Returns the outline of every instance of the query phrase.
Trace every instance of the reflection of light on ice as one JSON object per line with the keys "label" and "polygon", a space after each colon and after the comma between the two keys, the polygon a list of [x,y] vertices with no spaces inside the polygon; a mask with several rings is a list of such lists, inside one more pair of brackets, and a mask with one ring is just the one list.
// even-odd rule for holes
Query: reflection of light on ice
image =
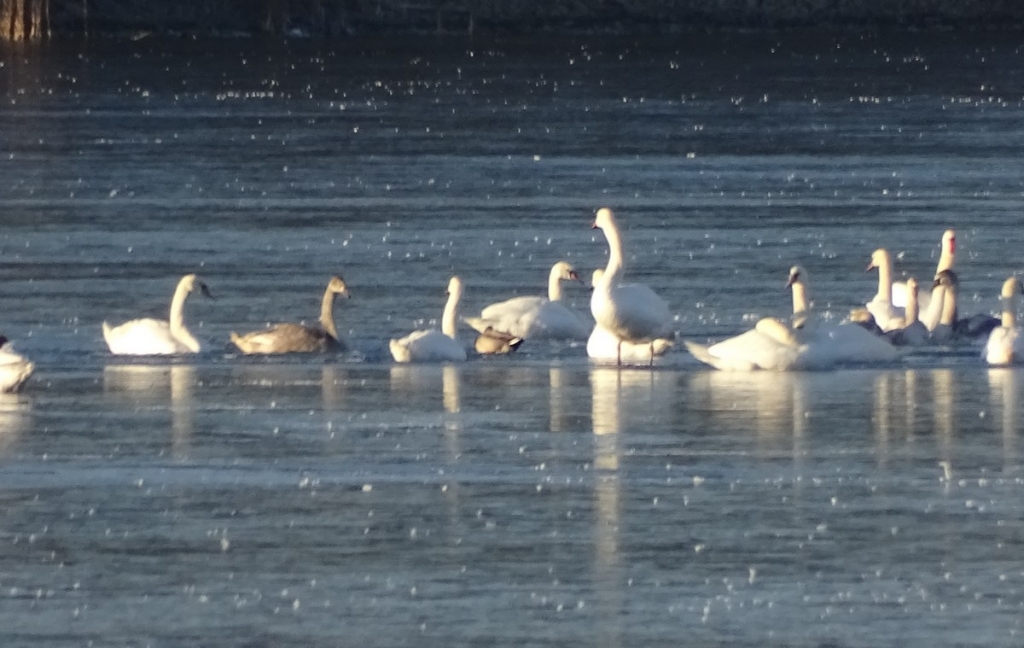
{"label": "reflection of light on ice", "polygon": [[114,365],[104,367],[104,392],[109,395],[130,395],[135,401],[156,405],[165,404],[171,416],[171,448],[173,456],[183,458],[187,456],[193,433],[193,418],[194,414],[193,393],[195,382],[195,368],[187,365]]}
{"label": "reflection of light on ice", "polygon": [[1003,445],[1003,461],[1004,469],[1012,469],[1016,463],[1017,410],[1016,395],[1017,390],[1016,370],[1007,368],[988,369],[988,378],[993,409],[1001,409],[1001,422]]}
{"label": "reflection of light on ice", "polygon": [[23,395],[2,393],[0,397],[0,456],[6,455],[8,451],[21,435],[27,431],[31,422],[32,401]]}

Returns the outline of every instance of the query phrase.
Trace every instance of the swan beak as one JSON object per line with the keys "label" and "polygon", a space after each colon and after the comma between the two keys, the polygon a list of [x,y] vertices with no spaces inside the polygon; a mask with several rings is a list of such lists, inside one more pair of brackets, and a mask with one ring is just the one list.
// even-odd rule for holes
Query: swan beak
{"label": "swan beak", "polygon": [[599,227],[596,221],[596,220],[591,224],[590,229],[599,229]]}
{"label": "swan beak", "polygon": [[200,291],[202,295],[216,302],[216,299],[211,293],[208,288],[205,284],[200,284]]}
{"label": "swan beak", "polygon": [[867,266],[865,272],[869,272],[877,267],[872,260]]}
{"label": "swan beak", "polygon": [[580,283],[584,283],[582,279],[579,276],[577,272],[573,270],[569,272],[569,279]]}

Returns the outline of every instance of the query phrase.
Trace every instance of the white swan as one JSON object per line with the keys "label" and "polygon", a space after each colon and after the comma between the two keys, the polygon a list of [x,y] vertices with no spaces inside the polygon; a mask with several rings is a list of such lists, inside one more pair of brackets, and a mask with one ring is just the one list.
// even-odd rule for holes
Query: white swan
{"label": "white swan", "polygon": [[[587,346],[587,355],[593,360],[619,362],[623,364],[653,364],[654,358],[664,355],[673,347],[672,339],[660,338],[650,343],[634,343],[622,340],[606,329],[596,324],[588,337]],[[604,269],[593,270],[591,286],[597,285],[604,273]]]}
{"label": "white swan", "polygon": [[991,331],[983,354],[988,364],[997,365],[1004,365],[1019,362],[1024,358],[1024,338],[1021,334],[1021,329],[1016,323],[1016,313],[1018,300],[1023,288],[1020,280],[1016,277],[1011,277],[1005,280],[1001,290],[1002,312],[1001,325]]}
{"label": "white swan", "polygon": [[111,327],[105,320],[102,325],[104,338],[111,352],[117,355],[166,355],[182,353],[199,353],[202,345],[185,326],[183,311],[185,301],[189,294],[198,289],[202,295],[212,299],[207,285],[194,274],[187,274],[179,281],[171,303],[169,321],[150,318],[142,318],[129,321],[116,327]]}
{"label": "white swan", "polygon": [[622,284],[624,265],[622,238],[612,211],[601,207],[592,226],[604,232],[609,248],[609,256],[605,271],[596,284],[591,299],[591,311],[597,324],[616,337],[622,342],[646,343],[652,346],[652,356],[654,340],[673,338],[672,319],[667,304],[650,288],[641,284]]}
{"label": "white swan", "polygon": [[570,263],[560,260],[550,269],[547,298],[536,296],[521,296],[490,305],[483,309],[479,317],[468,317],[463,320],[481,334],[488,329],[524,339],[585,339],[591,328],[578,314],[563,303],[562,281],[579,281],[579,277]]}
{"label": "white swan", "polygon": [[463,284],[457,276],[453,276],[449,282],[447,291],[449,296],[442,316],[442,330],[422,330],[416,331],[403,338],[390,340],[389,347],[394,360],[401,363],[414,362],[426,362],[465,361],[467,357],[466,351],[457,340],[457,307],[463,293]]}
{"label": "white swan", "polygon": [[872,253],[870,262],[867,267],[868,272],[873,269],[878,269],[878,289],[873,299],[866,304],[867,309],[873,317],[878,327],[884,332],[903,327],[903,321],[904,311],[895,307],[892,302],[892,259],[887,249],[879,248]]}
{"label": "white swan", "polygon": [[687,349],[699,360],[717,369],[731,371],[825,369],[844,363],[873,363],[890,361],[898,357],[898,351],[885,340],[852,323],[833,324],[819,321],[810,314],[806,272],[800,265],[790,268],[788,284],[793,295],[793,317],[790,326],[774,318],[765,318],[759,321],[752,330],[709,346],[686,341]]}
{"label": "white swan", "polygon": [[329,282],[322,298],[319,327],[287,323],[278,324],[269,329],[252,332],[240,335],[232,331],[230,337],[233,344],[246,354],[275,354],[279,353],[343,351],[348,347],[338,334],[333,314],[334,301],[337,294],[349,299],[347,286],[342,278],[334,275]]}
{"label": "white swan", "polygon": [[[943,271],[952,269],[955,262],[956,237],[954,229],[948,229],[943,232],[941,243],[941,251],[935,274],[936,276]],[[906,284],[902,282],[894,282],[892,286],[892,302],[894,306],[905,307],[907,296]],[[919,296],[919,305],[922,315],[930,306],[930,295],[926,293]]]}
{"label": "white swan", "polygon": [[31,375],[34,369],[34,364],[16,352],[8,341],[6,337],[0,336],[0,392],[9,393],[18,391]]}

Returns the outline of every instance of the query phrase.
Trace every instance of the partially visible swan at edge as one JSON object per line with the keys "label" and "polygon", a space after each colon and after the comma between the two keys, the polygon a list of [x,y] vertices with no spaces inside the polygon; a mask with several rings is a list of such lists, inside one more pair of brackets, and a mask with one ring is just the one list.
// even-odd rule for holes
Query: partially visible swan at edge
{"label": "partially visible swan at edge", "polygon": [[102,325],[104,338],[111,352],[117,355],[166,355],[184,353],[199,353],[202,345],[185,326],[183,310],[186,299],[193,291],[198,289],[202,295],[212,299],[207,285],[194,274],[187,274],[179,281],[170,306],[169,321],[150,318],[142,318],[129,321],[112,328],[105,320]]}
{"label": "partially visible swan at edge", "polygon": [[790,325],[774,318],[763,318],[749,331],[709,346],[686,341],[687,348],[697,359],[718,369],[730,371],[826,369],[842,363],[874,363],[891,361],[898,357],[898,351],[887,341],[869,332],[857,324],[823,322],[813,317],[809,309],[806,272],[800,265],[790,268],[788,284],[792,291],[793,303],[793,316]]}
{"label": "partially visible swan at edge", "polygon": [[246,354],[274,354],[278,353],[344,351],[347,347],[346,343],[339,337],[333,315],[334,299],[338,295],[348,299],[350,295],[344,280],[338,276],[332,276],[322,297],[319,327],[288,323],[282,323],[265,330],[255,331],[240,335],[232,331],[230,337],[233,344]]}
{"label": "partially visible swan at edge", "polygon": [[9,393],[18,391],[24,383],[31,375],[34,369],[34,364],[16,352],[8,341],[6,337],[0,336],[0,392]]}
{"label": "partially visible swan at edge", "polygon": [[624,273],[624,256],[621,235],[612,211],[602,207],[597,213],[593,226],[602,230],[609,246],[609,255],[605,271],[595,285],[591,300],[591,311],[598,326],[603,328],[619,340],[619,358],[621,362],[621,343],[628,342],[636,344],[645,343],[651,346],[652,356],[654,351],[654,341],[660,339],[670,339],[674,336],[671,314],[665,301],[644,284],[621,284]]}
{"label": "partially visible swan at edge", "polygon": [[903,327],[904,309],[896,308],[892,302],[892,261],[889,253],[886,249],[880,248],[873,251],[867,270],[878,269],[878,289],[873,299],[866,304],[867,309],[872,315],[877,326],[884,332]]}
{"label": "partially visible swan at edge", "polygon": [[483,309],[479,317],[468,317],[463,320],[481,334],[488,328],[524,339],[585,339],[591,327],[578,314],[563,303],[562,281],[579,281],[579,277],[570,263],[560,260],[550,269],[547,298],[536,296],[521,296],[490,305]]}
{"label": "partially visible swan at edge", "polygon": [[449,296],[442,316],[442,330],[419,330],[399,339],[391,339],[388,346],[395,361],[403,363],[410,362],[424,362],[465,361],[467,357],[466,351],[457,340],[457,307],[463,293],[463,284],[457,276],[453,276],[449,282],[447,291]]}
{"label": "partially visible swan at edge", "polygon": [[[955,229],[946,229],[943,234],[941,240],[941,254],[935,272],[935,276],[945,270],[950,270],[954,267],[956,242]],[[907,291],[905,282],[894,282],[892,286],[892,302],[894,306],[905,307]],[[919,307],[922,315],[929,308],[930,298],[929,293],[919,295]]]}
{"label": "partially visible swan at edge", "polygon": [[1017,277],[1011,277],[1005,280],[1001,290],[1002,313],[1001,325],[991,331],[983,354],[988,364],[1003,365],[1019,362],[1024,358],[1024,337],[1016,323],[1016,312],[1020,294],[1024,288]]}
{"label": "partially visible swan at edge", "polygon": [[[666,354],[673,346],[673,339],[659,338],[650,343],[635,343],[622,340],[606,329],[596,324],[588,338],[587,347],[587,354],[592,360],[615,361],[625,364],[651,364],[654,358]],[[591,285],[595,286],[600,280],[604,273],[604,269],[597,269],[593,272]]]}

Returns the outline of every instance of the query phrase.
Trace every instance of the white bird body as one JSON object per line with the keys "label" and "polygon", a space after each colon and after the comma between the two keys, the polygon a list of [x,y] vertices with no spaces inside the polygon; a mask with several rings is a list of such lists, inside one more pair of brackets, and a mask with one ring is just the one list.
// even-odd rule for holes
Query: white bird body
{"label": "white bird body", "polygon": [[807,272],[797,265],[790,269],[789,285],[793,295],[793,325],[789,326],[774,318],[765,318],[759,321],[752,330],[709,346],[687,342],[687,348],[697,359],[717,369],[731,371],[771,370],[775,371],[827,369],[840,364],[888,362],[898,357],[898,351],[887,342],[856,324],[846,323],[835,324],[823,322],[811,316],[807,294]]}
{"label": "white bird body", "polygon": [[8,393],[18,391],[34,370],[34,364],[23,356],[17,353],[4,337],[0,337],[0,392]]}
{"label": "white bird body", "polygon": [[116,355],[167,355],[200,352],[202,345],[185,326],[183,311],[185,300],[193,290],[197,289],[205,296],[212,298],[206,285],[193,273],[182,277],[177,286],[171,304],[169,321],[150,318],[135,319],[115,327],[104,321],[102,325],[104,338],[111,352]]}
{"label": "white bird body", "polygon": [[624,270],[623,249],[620,232],[611,210],[602,207],[598,212],[593,226],[604,231],[609,247],[609,258],[603,274],[595,283],[591,301],[591,311],[598,326],[603,328],[623,342],[652,344],[656,339],[670,339],[674,336],[671,314],[667,305],[655,292],[645,285],[621,283]]}
{"label": "white bird body", "polygon": [[1015,277],[1010,277],[1004,282],[1001,292],[1002,310],[1001,325],[992,330],[985,347],[984,356],[988,364],[997,365],[1005,365],[1017,363],[1024,359],[1024,338],[1021,334],[1021,329],[1016,323],[1016,314],[1017,304],[1022,288],[1020,280]]}
{"label": "white bird body", "polygon": [[442,330],[422,330],[416,331],[402,338],[389,340],[389,349],[395,361],[400,363],[417,362],[458,362],[467,360],[466,351],[456,339],[457,333],[456,317],[458,305],[463,293],[463,285],[459,277],[451,277],[448,287],[448,297],[442,319]]}
{"label": "white bird body", "polygon": [[672,340],[659,338],[651,342],[637,343],[623,341],[614,334],[600,326],[595,326],[588,338],[587,345],[587,355],[591,360],[617,362],[628,365],[633,364],[651,365],[654,359],[667,353],[673,346]]}
{"label": "white bird body", "polygon": [[585,339],[591,329],[581,316],[563,303],[562,281],[579,279],[577,273],[569,263],[561,260],[550,269],[547,298],[536,296],[521,296],[490,305],[483,309],[479,317],[467,317],[464,321],[480,333],[490,329],[524,339]]}

